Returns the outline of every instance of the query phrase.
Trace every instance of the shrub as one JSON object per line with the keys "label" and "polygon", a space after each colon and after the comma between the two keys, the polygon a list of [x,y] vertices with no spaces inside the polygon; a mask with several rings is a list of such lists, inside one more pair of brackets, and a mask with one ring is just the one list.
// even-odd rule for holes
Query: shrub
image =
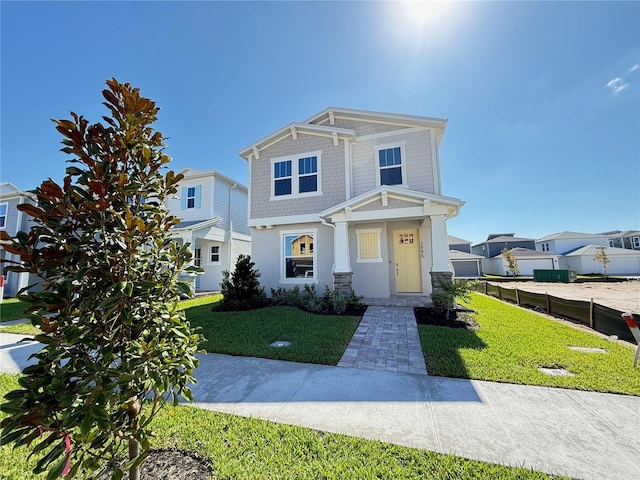
{"label": "shrub", "polygon": [[459,298],[464,301],[468,302],[471,297],[471,293],[476,282],[474,281],[457,282],[445,281],[439,281],[439,291],[434,291],[431,296],[434,309],[441,311],[445,311],[454,307],[456,298]]}
{"label": "shrub", "polygon": [[259,282],[260,272],[254,268],[255,264],[248,255],[240,255],[237,260],[233,274],[226,270],[223,273],[223,280],[220,285],[223,298],[214,309],[219,310],[228,311],[247,310],[261,307],[266,305],[266,295],[263,287],[261,287]]}
{"label": "shrub", "polygon": [[349,297],[345,297],[336,290],[331,290],[327,285],[321,298],[315,290],[315,285],[304,285],[302,292],[299,286],[296,286],[289,291],[281,287],[277,289],[271,289],[271,301],[273,305],[280,305],[293,306],[309,312],[330,315],[362,315],[367,307],[362,302],[362,296],[358,296],[352,291]]}

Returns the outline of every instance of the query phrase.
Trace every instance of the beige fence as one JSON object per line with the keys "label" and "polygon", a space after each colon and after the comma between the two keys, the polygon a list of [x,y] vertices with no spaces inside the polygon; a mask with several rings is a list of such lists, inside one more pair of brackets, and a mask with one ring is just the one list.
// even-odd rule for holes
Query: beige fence
{"label": "beige fence", "polygon": [[[615,335],[624,341],[636,342],[621,315],[623,312],[592,302],[565,299],[545,294],[527,292],[517,289],[505,288],[485,281],[476,283],[475,290],[487,295],[538,311],[580,323],[606,335]],[[636,322],[640,323],[640,315],[633,314]]]}

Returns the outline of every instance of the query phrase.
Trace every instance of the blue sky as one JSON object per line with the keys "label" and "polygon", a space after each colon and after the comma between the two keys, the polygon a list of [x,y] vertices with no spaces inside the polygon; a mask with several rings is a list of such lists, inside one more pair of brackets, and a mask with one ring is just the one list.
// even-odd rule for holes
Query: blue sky
{"label": "blue sky", "polygon": [[535,238],[565,230],[595,233],[615,229],[640,229],[640,2],[459,2],[412,6],[389,2],[1,2],[1,152],[0,179],[29,190],[48,177],[61,181],[68,157],[59,151],[61,139],[50,118],[68,118],[71,110],[97,123],[107,112],[100,93],[109,77],[133,84],[161,107],[156,128],[168,137],[167,153],[173,157],[172,168],[216,169],[246,184],[248,167],[237,151],[293,121],[302,121],[330,106],[439,117],[450,120],[440,150],[443,194],[467,201],[459,216],[448,222],[449,233],[476,243],[499,231]]}

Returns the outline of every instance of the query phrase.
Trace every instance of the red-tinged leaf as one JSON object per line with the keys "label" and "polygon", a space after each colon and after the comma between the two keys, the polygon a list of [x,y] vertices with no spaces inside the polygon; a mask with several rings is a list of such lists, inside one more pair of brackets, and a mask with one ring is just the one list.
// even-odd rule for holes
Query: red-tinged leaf
{"label": "red-tinged leaf", "polygon": [[26,204],[21,204],[17,206],[18,210],[19,210],[34,218],[43,218],[46,216],[45,212],[41,209],[30,204],[24,203]]}

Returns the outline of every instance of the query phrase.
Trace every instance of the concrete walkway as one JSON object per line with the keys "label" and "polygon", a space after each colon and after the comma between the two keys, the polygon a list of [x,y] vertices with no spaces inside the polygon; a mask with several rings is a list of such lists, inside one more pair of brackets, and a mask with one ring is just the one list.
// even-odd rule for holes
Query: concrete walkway
{"label": "concrete walkway", "polygon": [[[634,480],[638,478],[640,459],[640,397],[437,377],[416,374],[347,367],[335,367],[213,354],[200,355],[200,365],[195,373],[198,383],[193,389],[197,407],[377,440],[501,464],[528,467],[551,474],[561,474],[580,479],[607,480]],[[27,363],[27,357],[40,347],[34,343],[17,344],[23,335],[0,334],[0,371],[19,372]],[[395,315],[394,311],[381,316]]]}

